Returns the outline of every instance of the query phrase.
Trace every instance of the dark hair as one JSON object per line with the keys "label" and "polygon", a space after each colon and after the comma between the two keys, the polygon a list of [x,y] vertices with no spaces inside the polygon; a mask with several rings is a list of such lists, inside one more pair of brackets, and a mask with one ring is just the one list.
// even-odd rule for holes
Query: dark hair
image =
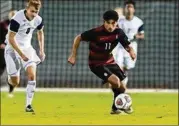
{"label": "dark hair", "polygon": [[112,10],[110,10],[106,11],[103,15],[103,19],[106,21],[111,20],[117,21],[118,19],[118,13],[116,11]]}
{"label": "dark hair", "polygon": [[132,4],[134,7],[135,9],[136,4],[134,0],[127,0],[126,2],[125,0],[124,6],[126,6],[128,4]]}

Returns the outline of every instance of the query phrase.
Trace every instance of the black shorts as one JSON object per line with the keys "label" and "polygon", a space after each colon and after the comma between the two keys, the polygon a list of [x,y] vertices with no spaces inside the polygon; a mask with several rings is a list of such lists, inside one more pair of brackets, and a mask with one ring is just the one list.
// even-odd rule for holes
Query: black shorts
{"label": "black shorts", "polygon": [[109,77],[113,74],[115,74],[121,81],[125,79],[126,77],[126,75],[124,73],[117,64],[110,64],[108,65],[93,66],[90,66],[91,71],[97,76],[102,79],[102,80],[107,81]]}

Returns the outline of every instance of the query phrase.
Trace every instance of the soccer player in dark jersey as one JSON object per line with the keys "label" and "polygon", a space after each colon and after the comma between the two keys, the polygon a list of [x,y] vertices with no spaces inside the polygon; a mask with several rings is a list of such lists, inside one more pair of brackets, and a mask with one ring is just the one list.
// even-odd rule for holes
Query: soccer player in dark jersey
{"label": "soccer player in dark jersey", "polygon": [[[97,76],[103,80],[111,84],[111,87],[114,94],[114,98],[120,94],[125,92],[126,88],[123,80],[127,77],[115,62],[112,53],[111,54],[112,51],[118,43],[119,41],[122,45],[130,55],[133,60],[137,57],[136,56],[133,49],[129,46],[130,42],[129,42],[127,37],[123,31],[119,28],[117,27],[118,15],[116,11],[111,10],[107,11],[106,11],[103,15],[104,22],[102,26],[86,31],[79,35],[75,37],[72,49],[72,51],[68,59],[68,62],[73,65],[75,64],[77,55],[77,50],[81,41],[85,41],[89,42],[89,66],[92,72]],[[122,112],[123,111],[127,113],[132,113],[133,111],[132,107],[131,107],[127,110],[120,110],[116,108],[114,104],[114,99],[113,101],[111,114],[118,114]]]}

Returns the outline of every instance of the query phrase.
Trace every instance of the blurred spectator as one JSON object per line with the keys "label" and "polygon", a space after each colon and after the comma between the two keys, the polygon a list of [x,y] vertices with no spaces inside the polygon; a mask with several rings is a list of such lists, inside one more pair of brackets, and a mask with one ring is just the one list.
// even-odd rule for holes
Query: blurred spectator
{"label": "blurred spectator", "polygon": [[8,26],[12,17],[13,17],[16,12],[16,10],[10,10],[8,14],[8,19],[4,20],[5,21],[0,22],[0,77],[2,75],[4,71],[6,66],[4,56],[4,51],[6,44],[4,43],[6,36],[6,35],[8,31]]}

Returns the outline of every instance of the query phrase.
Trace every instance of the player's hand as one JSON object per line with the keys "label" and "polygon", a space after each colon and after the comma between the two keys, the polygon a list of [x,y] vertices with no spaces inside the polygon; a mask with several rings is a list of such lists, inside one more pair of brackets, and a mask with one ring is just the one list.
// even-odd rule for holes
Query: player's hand
{"label": "player's hand", "polygon": [[70,55],[68,59],[68,62],[73,65],[75,65],[76,59],[77,58],[73,55]]}
{"label": "player's hand", "polygon": [[44,51],[40,51],[39,53],[41,61],[43,62],[45,59],[46,55],[45,55]]}
{"label": "player's hand", "polygon": [[29,59],[23,54],[22,53],[21,57],[26,63]]}
{"label": "player's hand", "polygon": [[5,49],[6,44],[5,46],[5,44],[0,44],[0,49]]}

